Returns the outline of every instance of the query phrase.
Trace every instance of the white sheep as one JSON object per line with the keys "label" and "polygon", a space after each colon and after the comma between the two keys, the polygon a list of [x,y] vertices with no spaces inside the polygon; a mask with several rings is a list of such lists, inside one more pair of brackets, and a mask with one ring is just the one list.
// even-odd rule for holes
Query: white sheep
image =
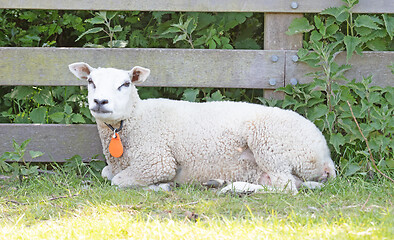
{"label": "white sheep", "polygon": [[[329,149],[323,135],[313,123],[293,111],[247,103],[225,102],[195,103],[165,99],[155,99],[141,100],[134,85],[145,81],[150,74],[150,70],[142,67],[134,67],[130,72],[111,68],[94,68],[85,63],[80,62],[69,65],[69,69],[74,75],[88,83],[88,97],[89,107],[96,120],[105,156],[108,164],[102,171],[102,176],[110,180],[112,184],[122,187],[145,187],[153,184],[173,182],[181,183],[204,182],[213,179],[222,179],[231,182],[239,181],[291,190],[296,193],[298,187],[305,181],[309,185],[321,185],[317,183],[336,176],[334,164],[330,157]],[[123,155],[118,158],[112,157],[108,149],[115,132],[107,125],[119,128],[121,120],[124,127],[118,133],[124,147]]]}

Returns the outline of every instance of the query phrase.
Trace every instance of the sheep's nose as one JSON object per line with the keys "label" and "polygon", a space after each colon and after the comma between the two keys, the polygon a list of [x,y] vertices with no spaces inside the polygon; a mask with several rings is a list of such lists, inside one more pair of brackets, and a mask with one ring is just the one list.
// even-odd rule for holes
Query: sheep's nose
{"label": "sheep's nose", "polygon": [[107,104],[108,104],[108,100],[106,99],[94,99],[94,101],[97,105],[101,106]]}

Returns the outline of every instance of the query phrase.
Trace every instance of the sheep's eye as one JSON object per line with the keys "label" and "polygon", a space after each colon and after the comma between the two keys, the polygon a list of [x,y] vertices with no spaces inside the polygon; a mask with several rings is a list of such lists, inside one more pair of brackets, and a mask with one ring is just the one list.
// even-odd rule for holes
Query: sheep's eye
{"label": "sheep's eye", "polygon": [[88,78],[88,84],[93,86],[93,88],[97,88],[96,87],[92,79],[90,78]]}
{"label": "sheep's eye", "polygon": [[122,87],[129,87],[130,86],[130,82],[126,82],[122,84],[118,89],[119,90],[121,90]]}

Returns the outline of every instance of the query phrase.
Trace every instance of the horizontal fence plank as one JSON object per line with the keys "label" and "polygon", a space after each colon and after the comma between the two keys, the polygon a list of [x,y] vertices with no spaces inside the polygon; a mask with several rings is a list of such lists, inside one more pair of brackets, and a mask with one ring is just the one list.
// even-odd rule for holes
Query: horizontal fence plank
{"label": "horizontal fence plank", "polygon": [[[130,69],[137,64],[151,69],[151,75],[142,86],[190,87],[247,88],[275,89],[282,86],[293,78],[302,83],[311,81],[312,77],[304,77],[307,73],[316,71],[305,64],[292,62],[292,57],[297,51],[289,50],[203,50],[179,49],[91,49],[69,48],[0,48],[0,85],[51,85],[70,86],[85,85],[86,83],[74,77],[68,70],[68,64],[75,62],[84,61],[95,67],[114,67],[122,69]],[[385,86],[393,86],[393,76],[388,67],[393,62],[394,52],[364,52],[363,56],[354,55],[350,62],[354,67],[346,73],[346,77],[359,79],[363,76],[374,75],[374,85]],[[337,56],[339,62],[345,62],[345,54]],[[277,62],[272,61],[273,55],[277,56]],[[285,53],[287,57],[285,65]]]}
{"label": "horizontal fence plank", "polygon": [[[101,0],[89,1],[71,0],[67,1],[61,0],[46,0],[42,1],[30,0],[0,0],[0,8],[7,9],[47,9],[70,10],[113,10],[118,11],[122,10],[127,11],[131,10],[150,11],[167,11],[212,12],[271,12],[296,13],[319,12],[325,8],[339,6],[344,3],[340,0],[297,0],[293,1],[285,0],[217,0],[200,0],[196,1],[180,0],[163,0],[159,1],[155,0]],[[390,0],[376,0],[372,2],[371,0],[360,0],[360,3],[354,8],[354,12],[359,13],[390,13],[394,12],[394,1]]]}
{"label": "horizontal fence plank", "polygon": [[[13,151],[12,142],[13,138],[19,144],[28,139],[32,139],[27,146],[25,156],[25,161],[40,162],[64,162],[66,158],[70,158],[75,155],[81,156],[84,161],[89,161],[98,154],[97,159],[103,160],[102,148],[96,125],[92,124],[78,125],[48,124],[0,124],[0,154],[7,152]],[[41,151],[45,155],[31,160],[28,150],[37,151]]]}
{"label": "horizontal fence plank", "polygon": [[[394,52],[380,52],[363,52],[362,56],[354,54],[349,62],[353,67],[344,74],[349,80],[356,79],[356,81],[361,81],[363,77],[373,76],[372,85],[375,85],[383,87],[390,86],[394,86],[394,76],[388,66],[394,64]],[[322,70],[321,69],[313,68],[304,63],[293,61],[293,56],[297,55],[297,51],[286,51],[286,62],[285,83],[286,85],[291,84],[292,80],[296,79],[298,83],[307,83],[313,80],[313,76],[305,76],[305,74]],[[346,52],[343,52],[336,56],[336,61],[340,64],[346,64]]]}
{"label": "horizontal fence plank", "polygon": [[[77,48],[0,48],[0,85],[86,85],[85,81],[77,80],[68,69],[68,65],[74,62],[86,62],[95,67],[113,67],[123,69],[129,69],[137,65],[151,69],[151,75],[142,86],[192,87],[215,87],[238,88],[275,88],[279,86],[284,86],[284,51],[225,50],[162,49],[99,49]],[[275,62],[270,61],[272,55],[277,55],[279,60]],[[270,79],[276,79],[276,86],[270,85]]]}

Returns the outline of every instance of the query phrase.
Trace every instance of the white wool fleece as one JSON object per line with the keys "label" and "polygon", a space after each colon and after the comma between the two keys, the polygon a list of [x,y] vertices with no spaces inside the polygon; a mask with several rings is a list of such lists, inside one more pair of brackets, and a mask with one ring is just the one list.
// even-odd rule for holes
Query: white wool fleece
{"label": "white wool fleece", "polygon": [[[124,187],[146,186],[158,183],[175,181],[179,183],[204,182],[213,179],[221,179],[229,181],[240,181],[277,187],[288,187],[295,192],[299,181],[316,181],[325,180],[329,177],[335,177],[335,169],[324,137],[314,124],[293,111],[247,103],[225,102],[195,103],[162,99],[141,100],[133,84],[124,89],[119,87],[125,80],[118,77],[138,80],[143,73],[133,74],[133,70],[126,75],[118,74],[115,79],[107,76],[104,80],[96,75],[104,75],[115,69],[95,69],[77,62],[72,68],[77,72],[77,66],[85,66],[87,80],[91,77],[96,89],[89,88],[89,108],[94,109],[95,92],[100,90],[100,99],[108,99],[109,103],[104,105],[106,112],[92,112],[96,118],[99,132],[108,166],[104,168],[102,175],[112,180],[112,184]],[[124,120],[123,130],[119,133],[125,150],[121,158],[113,158],[107,149],[113,133],[103,122],[109,123],[118,128],[120,120]],[[127,109],[120,113],[115,111],[116,101],[128,102]],[[98,89],[101,81],[105,81],[106,89]],[[115,91],[128,91],[118,94],[124,99],[118,99]],[[108,81],[115,85],[112,92],[108,89],[110,85]]]}

